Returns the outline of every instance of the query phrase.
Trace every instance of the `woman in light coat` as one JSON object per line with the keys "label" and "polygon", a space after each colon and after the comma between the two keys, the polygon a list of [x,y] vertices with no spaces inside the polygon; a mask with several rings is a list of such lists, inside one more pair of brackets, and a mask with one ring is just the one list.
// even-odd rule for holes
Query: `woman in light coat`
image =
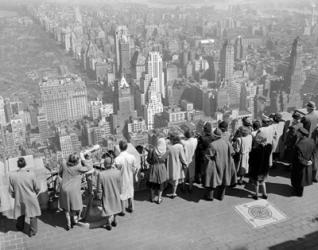
{"label": "woman in light coat", "polygon": [[180,141],[184,147],[184,151],[187,165],[187,171],[186,176],[189,181],[189,191],[191,192],[193,189],[193,183],[195,176],[195,167],[196,169],[195,160],[195,152],[197,147],[198,141],[198,139],[194,137],[193,136],[193,132],[188,129],[184,133],[185,139]]}
{"label": "woman in light coat", "polygon": [[67,164],[63,164],[60,170],[60,174],[62,178],[61,190],[60,195],[60,206],[65,212],[67,223],[66,230],[70,230],[73,226],[75,224],[78,222],[78,218],[83,206],[82,202],[81,187],[81,179],[82,175],[90,170],[90,168],[82,166],[79,160],[79,156],[76,154],[70,154]]}
{"label": "woman in light coat", "polygon": [[171,133],[169,136],[169,141],[170,139],[171,145],[169,146],[168,167],[168,178],[172,185],[172,193],[168,195],[170,198],[174,199],[177,195],[176,193],[178,184],[184,182],[185,174],[185,169],[187,165],[183,146],[180,141],[180,137],[175,133]]}

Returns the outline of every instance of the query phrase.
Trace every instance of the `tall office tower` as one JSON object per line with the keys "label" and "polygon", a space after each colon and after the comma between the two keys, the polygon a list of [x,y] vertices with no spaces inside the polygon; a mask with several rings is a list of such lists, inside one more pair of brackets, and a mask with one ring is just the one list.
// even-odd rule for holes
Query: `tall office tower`
{"label": "tall office tower", "polygon": [[163,65],[162,58],[159,52],[155,51],[149,52],[149,55],[148,55],[146,67],[147,67],[147,72],[150,76],[153,81],[154,81],[155,85],[155,91],[156,91],[161,94],[161,95],[164,99],[166,95],[165,91],[164,80]]}
{"label": "tall office tower", "polygon": [[237,60],[241,60],[243,59],[243,55],[244,55],[242,38],[243,37],[239,36],[235,39],[234,50],[234,59]]}
{"label": "tall office tower", "polygon": [[68,156],[74,152],[72,144],[72,139],[70,135],[62,135],[59,137],[61,150],[62,151],[62,155],[64,159],[68,157]]}
{"label": "tall office tower", "polygon": [[126,26],[118,26],[115,33],[115,40],[116,60],[116,71],[118,75],[123,74],[129,73],[130,67],[130,39],[128,29]]}
{"label": "tall office tower", "polygon": [[97,99],[98,100],[92,101],[90,103],[90,117],[94,120],[98,119],[99,117],[100,119],[100,109],[103,105],[102,101]]}
{"label": "tall office tower", "polygon": [[5,98],[4,101],[4,106],[6,118],[7,123],[11,123],[10,122],[13,116],[10,103],[10,99],[9,98]]}
{"label": "tall office tower", "polygon": [[13,119],[11,120],[11,124],[13,139],[14,143],[17,147],[19,145],[23,145],[26,141],[26,131],[25,124],[24,124],[22,119]]}
{"label": "tall office tower", "polygon": [[230,82],[233,77],[234,65],[234,48],[232,44],[231,44],[229,40],[226,40],[224,43],[222,48],[220,52],[220,57],[219,68],[221,76],[221,81]]}
{"label": "tall office tower", "polygon": [[133,57],[132,58],[132,77],[136,80],[137,84],[139,84],[143,74],[145,73],[146,67],[146,59],[142,54],[141,52],[135,52]]}
{"label": "tall office tower", "polygon": [[75,133],[70,133],[71,143],[72,141],[73,152],[80,152],[81,148],[81,143],[77,134]]}
{"label": "tall office tower", "polygon": [[6,122],[5,107],[5,103],[3,97],[0,96],[0,127],[5,126],[6,126]]}
{"label": "tall office tower", "polygon": [[49,126],[47,116],[44,112],[40,112],[38,116],[37,115],[37,120],[40,136],[42,142],[48,141],[46,140],[48,139],[50,134],[49,133]]}
{"label": "tall office tower", "polygon": [[129,119],[129,117],[135,117],[136,113],[134,109],[134,97],[132,94],[131,88],[124,77],[122,77],[118,84],[117,83],[116,88],[114,102],[114,111],[112,128],[114,129],[116,133],[121,133],[125,124],[125,121]]}
{"label": "tall office tower", "polygon": [[40,88],[41,98],[43,107],[47,115],[48,121],[59,122],[69,120],[76,120],[81,119],[88,114],[87,95],[87,91],[85,83],[80,77],[72,75],[74,76],[59,78],[61,79],[44,79],[39,83]]}
{"label": "tall office tower", "polygon": [[156,84],[153,80],[150,84],[150,86],[148,92],[148,102],[144,110],[145,113],[144,116],[147,126],[147,127],[149,130],[154,128],[154,115],[159,113],[163,112],[163,106],[161,98],[161,94],[156,90]]}
{"label": "tall office tower", "polygon": [[303,107],[302,106],[301,90],[305,82],[306,78],[306,76],[304,70],[302,61],[303,57],[303,50],[301,42],[299,37],[297,37],[294,41],[292,46],[292,50],[291,50],[289,67],[286,78],[287,90],[287,92],[289,92],[287,108],[288,109]]}

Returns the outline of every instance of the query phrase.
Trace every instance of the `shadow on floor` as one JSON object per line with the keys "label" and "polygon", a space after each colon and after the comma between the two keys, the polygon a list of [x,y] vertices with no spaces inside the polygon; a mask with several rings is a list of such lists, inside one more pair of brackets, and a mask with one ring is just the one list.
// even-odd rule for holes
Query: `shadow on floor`
{"label": "shadow on floor", "polygon": [[304,237],[293,240],[290,240],[273,246],[269,247],[269,250],[291,249],[309,249],[316,250],[318,247],[317,248],[318,242],[318,231],[311,233],[304,236]]}
{"label": "shadow on floor", "polygon": [[65,216],[64,212],[61,211],[57,212],[46,211],[42,211],[42,215],[39,218],[42,222],[49,225],[53,227],[58,227],[65,228],[66,222]]}
{"label": "shadow on floor", "polygon": [[226,190],[226,194],[227,196],[231,196],[241,198],[252,198],[250,197],[254,194],[253,191],[246,188],[245,189],[238,187],[234,188],[227,188]]}
{"label": "shadow on floor", "polygon": [[267,193],[270,193],[275,194],[287,197],[289,197],[293,196],[293,189],[290,185],[286,184],[277,183],[267,182],[266,185]]}
{"label": "shadow on floor", "polygon": [[193,188],[191,192],[189,192],[189,187],[187,184],[186,187],[184,191],[183,191],[179,188],[177,192],[178,196],[183,199],[187,201],[194,202],[198,203],[201,199],[203,199],[205,193],[205,189],[196,185],[193,185]]}
{"label": "shadow on floor", "polygon": [[8,231],[13,231],[17,232],[18,230],[16,228],[16,220],[12,219],[9,219],[1,214],[0,215],[0,232],[5,233],[10,232]]}
{"label": "shadow on floor", "polygon": [[290,168],[289,166],[281,165],[276,165],[278,166],[269,170],[269,175],[273,177],[278,177],[276,176],[287,178],[289,179],[290,177]]}
{"label": "shadow on floor", "polygon": [[148,201],[150,196],[150,191],[149,189],[145,189],[145,190],[138,191],[134,193],[134,200],[137,201]]}

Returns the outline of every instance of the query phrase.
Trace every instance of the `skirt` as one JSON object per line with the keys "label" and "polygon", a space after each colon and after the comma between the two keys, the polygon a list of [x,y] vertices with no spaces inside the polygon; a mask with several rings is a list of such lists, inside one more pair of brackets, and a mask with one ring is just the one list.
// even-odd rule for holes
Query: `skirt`
{"label": "skirt", "polygon": [[166,182],[168,177],[167,173],[167,169],[165,164],[163,163],[157,163],[159,164],[155,164],[150,167],[149,179],[149,183],[162,184]]}

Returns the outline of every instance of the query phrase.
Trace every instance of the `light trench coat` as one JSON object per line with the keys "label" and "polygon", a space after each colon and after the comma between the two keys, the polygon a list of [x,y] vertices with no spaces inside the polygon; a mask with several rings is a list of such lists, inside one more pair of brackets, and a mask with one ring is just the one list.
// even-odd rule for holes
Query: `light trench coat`
{"label": "light trench coat", "polygon": [[177,181],[185,178],[185,172],[183,168],[183,166],[187,166],[187,163],[183,146],[181,143],[179,143],[169,146],[168,153],[169,151],[168,161],[168,180],[173,181]]}
{"label": "light trench coat", "polygon": [[27,217],[33,217],[40,216],[41,212],[40,207],[37,196],[40,190],[40,188],[37,183],[35,174],[29,170],[23,168],[11,173],[9,177],[9,184],[10,182],[9,190],[11,195],[14,199],[14,218],[17,218],[23,215]]}
{"label": "light trench coat", "polygon": [[193,180],[195,176],[195,151],[197,147],[198,142],[197,138],[190,138],[187,140],[181,140],[182,146],[183,144],[185,156],[188,169],[188,178],[191,180]]}
{"label": "light trench coat", "polygon": [[137,161],[134,155],[131,154],[126,151],[123,151],[116,157],[114,163],[117,168],[121,171],[121,185],[120,196],[121,200],[126,200],[134,197],[134,177],[138,170],[138,166]]}
{"label": "light trench coat", "polygon": [[252,143],[253,139],[252,135],[246,135],[248,136],[238,138],[240,151],[241,157],[241,163],[240,167],[238,171],[243,175],[244,175],[249,172],[249,154],[252,148]]}

